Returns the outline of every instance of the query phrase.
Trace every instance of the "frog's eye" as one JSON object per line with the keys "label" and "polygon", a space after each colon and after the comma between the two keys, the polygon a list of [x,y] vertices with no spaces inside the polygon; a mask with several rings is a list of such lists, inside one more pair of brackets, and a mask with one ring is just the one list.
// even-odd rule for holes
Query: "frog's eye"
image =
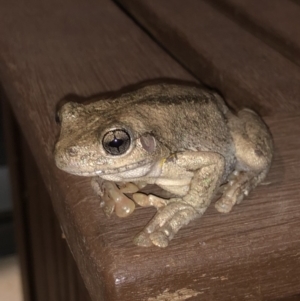
{"label": "frog's eye", "polygon": [[102,144],[106,152],[112,155],[121,155],[123,154],[129,149],[131,141],[129,133],[126,130],[122,129],[116,129],[110,131],[105,134],[102,140]]}

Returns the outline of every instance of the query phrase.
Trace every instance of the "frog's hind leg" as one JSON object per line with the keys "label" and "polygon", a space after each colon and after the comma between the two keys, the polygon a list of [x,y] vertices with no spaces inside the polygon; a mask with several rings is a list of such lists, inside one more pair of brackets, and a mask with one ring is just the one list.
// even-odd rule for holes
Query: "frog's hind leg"
{"label": "frog's hind leg", "polygon": [[238,114],[238,116],[230,116],[229,120],[229,124],[236,150],[237,165],[234,172],[230,175],[229,180],[224,186],[222,197],[215,204],[216,209],[220,212],[226,213],[230,211],[235,204],[239,204],[243,199],[246,196],[266,177],[272,160],[273,151],[273,147],[271,135],[266,126],[258,115],[250,109],[243,109]]}
{"label": "frog's hind leg", "polygon": [[265,177],[265,172],[258,175],[252,172],[242,171],[235,171],[230,177],[229,182],[224,185],[223,190],[222,197],[216,202],[215,207],[219,212],[226,213],[230,212],[232,208],[235,204],[239,204],[250,192],[252,190],[256,187],[258,183],[262,181]]}

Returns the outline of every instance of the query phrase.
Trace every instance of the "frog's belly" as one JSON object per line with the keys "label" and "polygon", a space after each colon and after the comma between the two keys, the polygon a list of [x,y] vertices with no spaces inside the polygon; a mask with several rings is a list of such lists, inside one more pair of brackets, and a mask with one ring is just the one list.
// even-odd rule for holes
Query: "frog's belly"
{"label": "frog's belly", "polygon": [[178,196],[184,196],[189,192],[190,188],[191,179],[190,178],[172,179],[168,179],[160,178],[162,179],[157,179],[156,184],[165,190],[169,192]]}
{"label": "frog's belly", "polygon": [[149,176],[142,176],[138,177],[134,174],[130,177],[126,171],[126,175],[123,174],[125,173],[115,174],[101,175],[101,177],[105,180],[116,182],[146,182],[149,184],[156,184],[160,186],[184,186],[189,185],[191,181],[191,177],[179,178],[165,178]]}
{"label": "frog's belly", "polygon": [[128,173],[125,178],[124,176],[123,178],[120,174],[116,175],[106,175],[100,176],[104,179],[109,181],[120,182],[134,182],[132,183],[143,182],[149,184],[155,184],[172,194],[179,196],[183,196],[187,194],[190,189],[191,178],[190,176],[186,177],[175,178],[155,177],[148,176],[136,177],[128,177]]}

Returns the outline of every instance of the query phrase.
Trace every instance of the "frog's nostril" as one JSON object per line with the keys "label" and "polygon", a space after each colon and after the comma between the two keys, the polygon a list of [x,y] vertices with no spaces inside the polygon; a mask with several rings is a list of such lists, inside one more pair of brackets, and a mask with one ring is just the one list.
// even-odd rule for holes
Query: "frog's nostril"
{"label": "frog's nostril", "polygon": [[68,155],[72,157],[77,156],[78,152],[77,148],[74,146],[72,146],[68,148],[67,151]]}

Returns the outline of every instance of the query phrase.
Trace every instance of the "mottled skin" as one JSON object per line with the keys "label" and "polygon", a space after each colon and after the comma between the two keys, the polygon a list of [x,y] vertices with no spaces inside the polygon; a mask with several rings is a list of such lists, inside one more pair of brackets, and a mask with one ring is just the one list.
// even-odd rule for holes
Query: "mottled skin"
{"label": "mottled skin", "polygon": [[[134,203],[122,193],[133,192],[133,200],[141,206],[155,206],[158,210],[156,215],[134,241],[138,246],[156,246],[165,247],[181,227],[203,214],[223,183],[223,194],[216,204],[217,211],[227,212],[265,178],[271,164],[273,149],[271,136],[267,128],[258,115],[249,109],[242,109],[236,116],[229,110],[220,96],[214,92],[198,87],[164,84],[148,86],[112,99],[105,99],[86,105],[71,102],[64,105],[59,113],[61,121],[61,133],[55,149],[55,161],[59,168],[73,174],[84,176],[95,176],[92,185],[102,200],[101,205],[109,216],[115,208],[118,216],[126,216],[134,210]],[[137,190],[146,184],[155,184],[177,196],[176,198],[164,199],[151,195],[138,194]]]}

